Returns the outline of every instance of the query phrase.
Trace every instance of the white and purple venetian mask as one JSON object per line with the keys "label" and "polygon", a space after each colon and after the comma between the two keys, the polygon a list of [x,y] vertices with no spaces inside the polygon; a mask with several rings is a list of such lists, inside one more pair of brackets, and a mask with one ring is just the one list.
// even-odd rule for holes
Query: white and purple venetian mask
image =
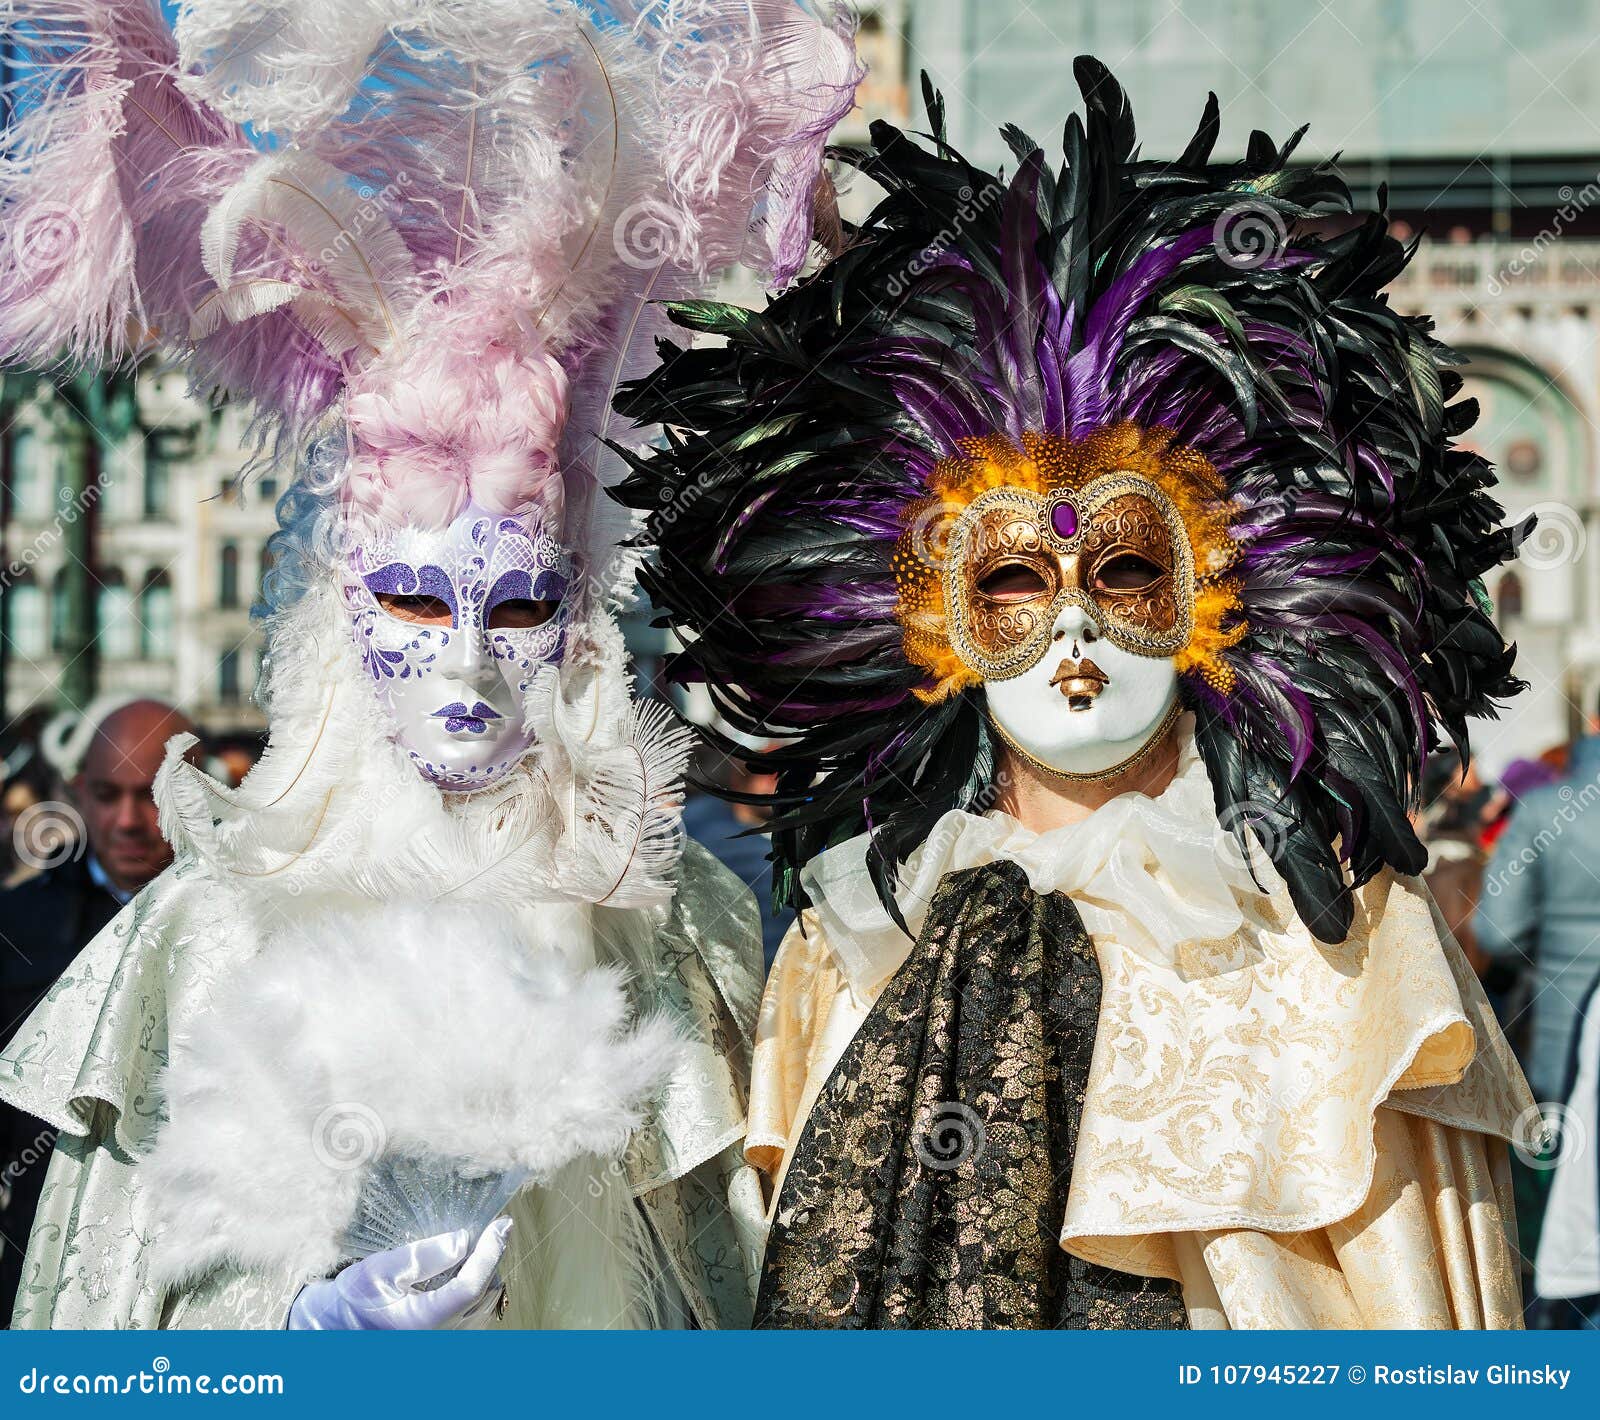
{"label": "white and purple venetian mask", "polygon": [[469,791],[487,786],[516,765],[534,741],[525,725],[524,696],[539,669],[561,659],[565,632],[564,600],[571,574],[568,554],[537,511],[520,516],[495,516],[471,504],[445,528],[381,528],[359,538],[349,554],[343,595],[365,666],[393,723],[394,738],[425,777],[448,791]]}

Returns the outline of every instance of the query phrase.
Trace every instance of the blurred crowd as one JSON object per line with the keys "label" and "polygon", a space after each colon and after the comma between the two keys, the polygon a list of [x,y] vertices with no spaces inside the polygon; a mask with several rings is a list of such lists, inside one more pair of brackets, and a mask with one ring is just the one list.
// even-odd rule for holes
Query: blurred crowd
{"label": "blurred crowd", "polygon": [[1418,828],[1430,851],[1425,881],[1476,974],[1529,1080],[1540,1111],[1512,1156],[1529,1325],[1551,1329],[1600,1328],[1600,1020],[1600,708],[1598,704],[1581,738],[1509,763],[1492,783],[1447,751],[1428,764]]}
{"label": "blurred crowd", "polygon": [[[251,734],[205,735],[180,709],[157,700],[124,696],[101,698],[83,712],[18,722],[4,750],[0,822],[0,1045],[9,1040],[86,944],[172,859],[160,829],[152,788],[168,743],[176,734],[196,737],[190,752],[223,782],[238,784],[261,753],[262,739]],[[20,1275],[21,1261],[54,1141],[53,1128],[0,1103],[0,1325],[9,1317]]]}

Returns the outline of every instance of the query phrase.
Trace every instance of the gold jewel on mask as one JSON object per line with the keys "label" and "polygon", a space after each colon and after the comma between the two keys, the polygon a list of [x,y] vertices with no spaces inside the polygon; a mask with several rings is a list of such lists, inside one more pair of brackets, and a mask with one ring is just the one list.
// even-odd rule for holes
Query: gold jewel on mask
{"label": "gold jewel on mask", "polygon": [[1063,770],[1050,765],[1022,747],[1003,727],[991,713],[988,719],[989,727],[1014,754],[1033,768],[1054,779],[1074,783],[1095,783],[1108,781],[1130,773],[1144,765],[1164,743],[1181,713],[1181,703],[1175,696],[1167,710],[1143,743],[1128,757],[1101,770],[1089,772],[1075,772]]}
{"label": "gold jewel on mask", "polygon": [[1112,643],[1134,654],[1172,657],[1181,671],[1197,671],[1219,691],[1231,690],[1232,672],[1218,654],[1245,635],[1232,566],[1238,554],[1227,528],[1234,511],[1215,468],[1196,450],[1173,444],[1171,433],[1124,423],[1080,439],[1024,433],[1019,446],[1001,435],[960,441],[961,455],[940,461],[930,478],[931,494],[910,508],[893,563],[906,655],[933,677],[917,694],[930,702],[979,683],[1021,675],[1046,655],[1054,622],[1068,604],[1090,613]]}

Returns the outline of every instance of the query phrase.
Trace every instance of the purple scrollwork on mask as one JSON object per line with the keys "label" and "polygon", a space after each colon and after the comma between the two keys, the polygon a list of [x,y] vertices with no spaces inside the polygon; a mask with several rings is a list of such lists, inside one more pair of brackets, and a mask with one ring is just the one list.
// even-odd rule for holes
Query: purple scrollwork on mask
{"label": "purple scrollwork on mask", "polygon": [[495,518],[471,506],[445,529],[385,528],[359,539],[347,559],[343,594],[357,644],[399,742],[422,774],[445,789],[462,791],[485,787],[513,767],[531,747],[532,735],[524,726],[523,698],[540,668],[560,661],[564,646],[571,559],[535,514],[527,518]]}

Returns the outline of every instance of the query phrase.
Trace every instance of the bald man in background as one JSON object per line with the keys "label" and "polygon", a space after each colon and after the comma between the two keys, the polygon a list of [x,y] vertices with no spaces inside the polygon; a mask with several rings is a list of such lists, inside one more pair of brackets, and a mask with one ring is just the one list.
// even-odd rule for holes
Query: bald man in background
{"label": "bald man in background", "polygon": [[[70,787],[87,839],[73,850],[52,852],[52,865],[0,894],[0,1040],[7,1039],[82,950],[135,894],[173,860],[170,848],[160,834],[152,787],[171,736],[195,730],[193,724],[174,707],[154,700],[138,700],[114,709],[97,727]],[[20,1279],[21,1264],[53,1143],[53,1131],[42,1122],[0,1103],[0,1326],[7,1323]]]}

